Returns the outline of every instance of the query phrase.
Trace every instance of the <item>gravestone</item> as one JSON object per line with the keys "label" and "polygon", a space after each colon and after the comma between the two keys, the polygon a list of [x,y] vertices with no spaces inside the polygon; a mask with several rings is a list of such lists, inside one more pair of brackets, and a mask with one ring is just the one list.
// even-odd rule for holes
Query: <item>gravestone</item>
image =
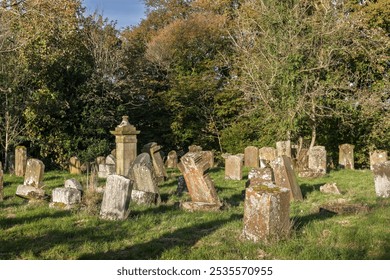
{"label": "gravestone", "polygon": [[276,156],[276,149],[272,147],[263,147],[259,149],[259,153],[260,167],[263,168],[268,167],[271,161],[275,160]]}
{"label": "gravestone", "polygon": [[73,156],[75,157],[71,157],[69,161],[69,170],[70,174],[81,174],[81,163],[77,156]]}
{"label": "gravestone", "polygon": [[167,168],[177,168],[178,160],[178,159],[176,151],[173,150],[169,152],[166,160],[165,164]]}
{"label": "gravestone", "polygon": [[27,148],[23,146],[17,146],[15,149],[15,175],[21,177],[22,177],[25,175],[27,162]]}
{"label": "gravestone", "polygon": [[341,144],[343,145],[339,145],[339,167],[345,169],[354,169],[354,145],[348,144]]}
{"label": "gravestone", "polygon": [[233,155],[229,155],[225,160],[225,179],[232,180],[242,180],[242,173],[243,163],[242,158],[241,156]]}
{"label": "gravestone", "polygon": [[387,161],[388,159],[388,155],[387,151],[380,150],[376,150],[371,152],[370,153],[370,169],[372,170],[374,169],[374,165],[379,163],[383,163]]}
{"label": "gravestone", "polygon": [[159,204],[161,201],[159,190],[153,166],[150,157],[148,153],[142,153],[137,156],[130,169],[128,177],[133,181],[133,187],[132,189],[131,200],[139,204]]}
{"label": "gravestone", "polygon": [[110,132],[115,136],[116,146],[115,153],[116,163],[116,175],[126,176],[131,164],[135,159],[137,155],[137,136],[141,131],[137,131],[135,127],[128,122],[128,116],[122,116],[122,122],[117,126],[116,126],[115,130]]}
{"label": "gravestone", "polygon": [[278,157],[285,156],[292,158],[291,147],[291,141],[289,140],[287,141],[282,141],[276,142],[276,146],[277,154]]}
{"label": "gravestone", "polygon": [[290,220],[289,216],[290,210],[290,191],[286,188],[262,186],[250,187],[246,189],[244,208],[244,225],[242,235],[245,239],[251,240],[255,242],[266,241],[270,238],[278,238],[287,236],[290,230]]}
{"label": "gravestone", "polygon": [[129,205],[131,198],[132,187],[131,180],[125,177],[118,175],[111,175],[107,177],[106,185],[101,206],[100,215],[101,219],[114,220],[124,220],[128,218],[129,212]]}
{"label": "gravestone", "polygon": [[4,197],[4,187],[3,189],[4,185],[3,186],[4,182],[3,178],[4,174],[2,166],[2,164],[0,161],[0,201],[3,201]]}
{"label": "gravestone", "polygon": [[[111,154],[107,156],[105,160],[105,165],[104,169],[101,165],[102,169],[102,171],[105,171],[106,175],[105,174],[105,178],[110,175],[115,175],[116,173],[116,158]],[[100,165],[99,168],[100,170]]]}
{"label": "gravestone", "polygon": [[210,166],[210,168],[213,168],[214,166],[214,152],[212,151],[203,151],[205,157],[208,158]]}
{"label": "gravestone", "polygon": [[299,171],[303,171],[309,169],[309,149],[306,148],[302,148],[297,151],[296,162],[296,169]]}
{"label": "gravestone", "polygon": [[387,162],[375,164],[373,167],[375,190],[377,196],[386,198],[390,197],[390,161],[385,161]]}
{"label": "gravestone", "polygon": [[81,195],[82,187],[80,183],[75,179],[67,179],[64,184],[64,188],[55,188],[52,192],[52,201],[49,206],[55,208],[67,209],[71,209],[80,204],[81,202]]}
{"label": "gravestone", "polygon": [[180,175],[182,176],[179,176],[177,180],[178,182],[178,184],[176,193],[179,197],[180,196],[184,193],[182,192],[188,192],[188,189],[185,181],[184,176]]}
{"label": "gravestone", "polygon": [[168,176],[160,153],[161,147],[154,142],[152,142],[145,145],[142,150],[143,153],[148,153],[152,161],[153,166],[156,178],[158,183],[162,183]]}
{"label": "gravestone", "polygon": [[272,169],[268,167],[264,168],[252,168],[248,174],[248,180],[246,183],[246,187],[250,187],[258,185],[265,185],[269,186],[274,184],[274,178]]}
{"label": "gravestone", "polygon": [[181,203],[182,208],[190,211],[205,210],[215,211],[220,209],[222,205],[219,199],[212,180],[209,175],[210,174],[204,173],[210,168],[210,163],[208,158],[204,156],[204,152],[197,152],[195,153],[187,153],[182,157],[178,166],[183,175],[192,201],[190,202],[185,202]]}
{"label": "gravestone", "polygon": [[316,172],[317,173],[324,175],[326,174],[327,166],[327,155],[326,150],[324,146],[314,146],[309,150],[308,155],[309,156],[308,161],[308,168]]}
{"label": "gravestone", "polygon": [[188,147],[189,152],[191,153],[198,152],[202,151],[202,147],[197,145],[192,145]]}
{"label": "gravestone", "polygon": [[244,153],[244,166],[247,167],[255,167],[255,168],[259,167],[259,150],[257,147],[251,146],[249,146],[245,148]]}
{"label": "gravestone", "polygon": [[290,196],[291,200],[296,200],[300,201],[304,199],[303,198],[301,190],[299,186],[294,172],[292,166],[291,159],[287,156],[278,156],[271,164],[273,171],[276,187],[282,187],[286,188],[290,190]]}
{"label": "gravestone", "polygon": [[16,195],[28,199],[41,199],[45,197],[45,191],[41,188],[43,188],[43,182],[44,166],[43,162],[37,159],[29,159],[27,162],[25,176],[23,185],[19,185],[16,191]]}

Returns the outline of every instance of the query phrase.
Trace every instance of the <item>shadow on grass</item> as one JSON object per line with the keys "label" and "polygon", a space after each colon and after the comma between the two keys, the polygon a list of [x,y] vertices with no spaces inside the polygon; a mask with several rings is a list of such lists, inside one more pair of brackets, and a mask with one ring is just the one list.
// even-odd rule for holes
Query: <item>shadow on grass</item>
{"label": "shadow on grass", "polygon": [[216,220],[205,223],[201,223],[193,226],[179,229],[171,233],[167,233],[159,237],[148,242],[127,247],[120,250],[115,250],[90,254],[85,254],[80,257],[80,259],[87,259],[91,260],[102,259],[108,260],[131,259],[135,260],[137,259],[152,260],[159,259],[165,251],[175,248],[184,248],[189,249],[194,245],[202,238],[210,234],[228,222],[242,218],[241,215],[231,215],[230,218],[221,220]]}
{"label": "shadow on grass", "polygon": [[304,183],[299,185],[301,189],[303,197],[307,197],[307,194],[316,191],[320,191],[320,187],[324,185],[325,183],[324,181],[323,183],[319,183],[313,184]]}
{"label": "shadow on grass", "polygon": [[317,213],[313,213],[308,215],[302,216],[292,217],[293,229],[297,231],[299,231],[311,223],[315,221],[322,221],[333,217],[337,215],[337,213],[329,212],[319,212]]}
{"label": "shadow on grass", "polygon": [[58,212],[41,214],[32,216],[22,217],[16,217],[0,218],[0,229],[4,229],[3,230],[11,228],[14,226],[23,224],[27,224],[35,222],[40,220],[49,218],[52,219],[67,217],[71,216],[72,214],[71,212],[67,211],[60,211]]}

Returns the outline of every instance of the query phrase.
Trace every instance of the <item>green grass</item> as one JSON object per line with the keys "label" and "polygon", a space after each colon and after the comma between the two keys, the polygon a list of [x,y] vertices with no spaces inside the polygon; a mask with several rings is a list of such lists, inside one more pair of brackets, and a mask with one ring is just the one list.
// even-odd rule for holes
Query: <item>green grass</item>
{"label": "green grass", "polygon": [[[181,200],[189,199],[187,194],[180,197],[175,194],[177,182],[175,178],[181,174],[174,170],[169,170],[170,179],[161,186],[162,203],[158,206],[139,206],[130,204],[131,213],[127,221],[106,221],[80,208],[68,211],[54,209],[47,207],[49,202],[31,203],[15,196],[16,188],[24,179],[13,176],[5,175],[4,182],[5,200],[0,203],[0,259],[169,259],[303,259],[390,259],[390,199],[376,199],[372,174],[369,170],[357,171],[344,170],[333,171],[325,177],[312,180],[306,179],[298,179],[305,198],[304,202],[292,202],[291,207],[291,219],[294,223],[290,237],[284,240],[255,243],[241,239],[243,211],[243,199],[242,195],[248,170],[244,170],[244,181],[225,181],[223,169],[216,168],[209,171],[220,197],[226,205],[222,211],[209,213],[203,212],[189,213],[180,209],[178,205]],[[347,203],[367,204],[371,208],[368,213],[341,215],[320,215],[317,210],[320,205],[341,199]],[[54,188],[63,186],[64,179],[75,177],[66,172],[46,172],[44,181],[48,195]],[[332,195],[320,193],[319,186],[328,183],[336,182],[343,195]],[[77,177],[85,186],[86,179],[83,175]]]}

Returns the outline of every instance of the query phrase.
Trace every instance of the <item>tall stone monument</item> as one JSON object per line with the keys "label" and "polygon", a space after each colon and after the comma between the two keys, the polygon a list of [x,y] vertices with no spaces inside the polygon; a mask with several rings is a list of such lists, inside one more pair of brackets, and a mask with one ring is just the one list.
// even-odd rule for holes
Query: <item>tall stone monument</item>
{"label": "tall stone monument", "polygon": [[343,145],[339,145],[339,164],[340,168],[347,169],[354,169],[354,145],[348,144],[341,144]]}
{"label": "tall stone monument", "polygon": [[15,149],[15,175],[21,177],[22,177],[25,175],[27,162],[27,151],[26,147],[22,146],[17,146]]}
{"label": "tall stone monument", "polygon": [[128,122],[128,116],[123,116],[122,122],[116,127],[114,131],[111,131],[111,134],[115,135],[116,145],[116,174],[119,175],[126,176],[131,164],[135,159],[137,155],[137,135],[141,131],[137,131],[135,127]]}

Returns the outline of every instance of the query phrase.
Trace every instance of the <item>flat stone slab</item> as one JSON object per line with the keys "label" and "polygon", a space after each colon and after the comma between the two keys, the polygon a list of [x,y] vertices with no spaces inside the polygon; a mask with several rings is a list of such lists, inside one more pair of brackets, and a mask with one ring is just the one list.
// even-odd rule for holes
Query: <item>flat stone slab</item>
{"label": "flat stone slab", "polygon": [[319,207],[319,213],[324,215],[329,214],[353,214],[368,213],[371,209],[367,206],[369,205],[361,204],[326,204],[328,205],[323,205]]}
{"label": "flat stone slab", "polygon": [[180,205],[181,208],[185,210],[190,212],[203,211],[220,211],[222,207],[222,205],[220,204],[206,203],[200,202],[182,202]]}
{"label": "flat stone slab", "polygon": [[16,194],[18,196],[26,199],[33,200],[43,199],[47,196],[45,196],[45,192],[43,189],[28,185],[20,185],[17,187]]}
{"label": "flat stone slab", "polygon": [[141,204],[152,205],[157,205],[161,203],[161,198],[159,194],[160,193],[148,192],[142,191],[133,189],[131,195],[131,201],[137,203],[135,204],[143,205]]}

